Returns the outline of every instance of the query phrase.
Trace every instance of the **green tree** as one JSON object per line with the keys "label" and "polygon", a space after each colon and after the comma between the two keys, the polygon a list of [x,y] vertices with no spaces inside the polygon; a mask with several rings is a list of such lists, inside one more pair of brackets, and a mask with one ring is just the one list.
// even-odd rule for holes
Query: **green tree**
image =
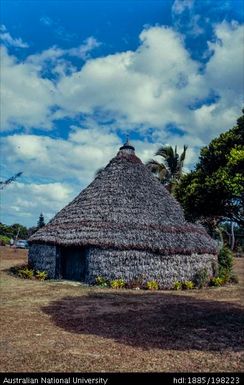
{"label": "green tree", "polygon": [[41,213],[38,220],[37,225],[37,229],[39,229],[45,226],[45,222],[43,214]]}
{"label": "green tree", "polygon": [[222,134],[201,150],[199,162],[196,166],[194,171],[182,177],[180,182],[175,190],[175,195],[183,207],[187,218],[193,221],[198,219],[208,225],[210,230],[216,229],[220,221],[229,220],[243,226],[244,220],[243,216],[244,198],[244,177],[243,173],[244,167],[244,114],[237,121],[237,125],[228,131]]}
{"label": "green tree", "polygon": [[0,223],[0,235],[9,237],[10,238],[17,239],[15,238],[22,239],[26,239],[28,236],[28,231],[26,227],[22,225],[17,223],[9,226],[2,223]]}
{"label": "green tree", "polygon": [[187,149],[187,147],[185,144],[183,151],[180,156],[177,151],[177,145],[173,150],[173,146],[163,146],[159,148],[155,154],[155,156],[160,156],[161,160],[160,162],[156,160],[151,160],[146,164],[149,169],[157,176],[161,183],[165,184],[171,193],[182,176],[182,172],[185,158]]}

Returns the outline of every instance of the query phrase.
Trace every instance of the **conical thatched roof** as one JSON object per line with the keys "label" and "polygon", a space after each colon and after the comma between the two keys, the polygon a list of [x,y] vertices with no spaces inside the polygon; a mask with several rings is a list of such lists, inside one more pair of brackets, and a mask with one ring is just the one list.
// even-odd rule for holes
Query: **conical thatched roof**
{"label": "conical thatched roof", "polygon": [[207,253],[216,254],[216,243],[209,237],[203,227],[191,224],[185,221],[181,207],[176,201],[134,153],[134,148],[127,142],[109,163],[97,176],[94,181],[52,219],[46,226],[35,233],[29,240],[33,243],[44,243],[68,246],[72,245],[95,246],[103,248],[125,250],[129,249],[140,250],[146,250],[166,255],[172,254]]}

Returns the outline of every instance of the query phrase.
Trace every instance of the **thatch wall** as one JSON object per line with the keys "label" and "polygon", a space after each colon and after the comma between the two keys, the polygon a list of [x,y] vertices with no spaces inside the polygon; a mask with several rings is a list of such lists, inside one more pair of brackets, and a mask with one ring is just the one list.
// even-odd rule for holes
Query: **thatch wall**
{"label": "thatch wall", "polygon": [[144,283],[151,280],[155,280],[159,283],[161,288],[171,288],[176,281],[193,280],[195,275],[200,269],[205,268],[208,270],[209,276],[213,276],[213,269],[217,262],[217,257],[210,254],[199,254],[183,255],[177,254],[168,256],[151,253],[146,251],[130,250],[123,251],[117,250],[102,250],[98,248],[90,248],[87,253],[87,263],[88,269],[87,271],[86,282],[90,284],[94,283],[97,276],[102,276],[109,280],[122,278],[127,282],[140,277]]}
{"label": "thatch wall", "polygon": [[[161,288],[171,288],[176,281],[193,280],[196,273],[203,268],[207,268],[210,277],[213,275],[213,268],[217,261],[217,256],[209,254],[200,254],[182,255],[178,254],[166,256],[145,251],[131,250],[123,250],[103,249],[92,247],[85,250],[86,266],[86,274],[84,279],[85,283],[94,284],[97,276],[101,276],[109,280],[122,278],[127,282],[140,278],[145,283],[151,280],[156,280],[159,284]],[[30,248],[29,253],[29,262],[37,269],[43,271],[47,271],[49,278],[59,278],[62,276],[60,258],[60,250],[54,246],[37,244],[33,244]]]}
{"label": "thatch wall", "polygon": [[[57,271],[58,255],[58,251],[56,246],[50,245],[36,244],[32,244],[29,250],[28,263],[37,270],[44,271],[48,272],[48,278],[55,279],[53,278],[58,278],[59,275]],[[58,268],[59,270],[59,265]]]}

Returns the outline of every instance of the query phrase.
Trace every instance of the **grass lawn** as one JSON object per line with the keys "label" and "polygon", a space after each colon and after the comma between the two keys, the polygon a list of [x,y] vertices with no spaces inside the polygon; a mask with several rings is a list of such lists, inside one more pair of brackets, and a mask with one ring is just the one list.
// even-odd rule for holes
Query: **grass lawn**
{"label": "grass lawn", "polygon": [[235,260],[235,268],[240,280],[240,284],[219,288],[176,292],[172,291],[162,291],[154,292],[131,290],[100,289],[70,282],[25,280],[9,275],[7,269],[12,266],[26,262],[26,250],[14,250],[7,247],[1,247],[1,334],[2,340],[0,358],[2,372],[11,371],[97,372],[141,372],[154,371],[161,372],[194,371],[232,371],[237,372],[243,370],[242,328],[244,311],[241,301],[241,288],[243,284],[244,257]]}

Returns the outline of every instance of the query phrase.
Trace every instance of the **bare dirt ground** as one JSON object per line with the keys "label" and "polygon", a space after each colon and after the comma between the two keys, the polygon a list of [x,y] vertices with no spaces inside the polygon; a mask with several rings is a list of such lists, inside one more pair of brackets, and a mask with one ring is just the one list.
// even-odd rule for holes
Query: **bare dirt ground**
{"label": "bare dirt ground", "polygon": [[241,301],[241,290],[244,274],[244,258],[235,259],[235,268],[240,280],[240,284],[219,288],[176,292],[172,291],[150,292],[146,291],[101,289],[68,282],[25,280],[9,275],[7,270],[12,266],[26,262],[26,251],[1,247],[1,323],[0,327],[2,340],[0,353],[1,371],[28,372],[36,371],[75,372],[195,372],[231,371],[238,372],[243,370],[243,359],[242,330],[244,310]]}

